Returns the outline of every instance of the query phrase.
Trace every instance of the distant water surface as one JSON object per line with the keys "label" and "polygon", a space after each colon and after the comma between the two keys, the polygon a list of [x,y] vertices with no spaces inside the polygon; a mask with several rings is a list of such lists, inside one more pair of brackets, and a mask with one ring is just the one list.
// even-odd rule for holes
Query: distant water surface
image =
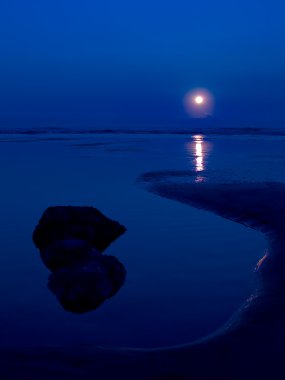
{"label": "distant water surface", "polygon": [[[1,134],[0,139],[1,202],[0,280],[1,314],[1,346],[86,344],[118,346],[152,347],[185,343],[205,336],[221,326],[244,301],[254,286],[254,267],[258,259],[264,255],[265,241],[258,233],[219,217],[148,193],[135,184],[137,177],[146,172],[165,170],[194,172],[193,181],[284,181],[285,138],[281,136],[234,136],[170,135],[88,134],[10,135]],[[92,205],[127,227],[127,232],[105,251],[116,256],[125,264],[128,273],[126,283],[119,293],[96,311],[83,315],[76,315],[64,311],[46,287],[48,274],[31,239],[32,232],[42,213],[49,205]]]}

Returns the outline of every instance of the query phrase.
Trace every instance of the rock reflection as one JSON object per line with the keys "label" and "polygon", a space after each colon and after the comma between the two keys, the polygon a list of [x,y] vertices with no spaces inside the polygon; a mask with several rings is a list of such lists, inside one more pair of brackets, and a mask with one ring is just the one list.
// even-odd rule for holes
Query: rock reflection
{"label": "rock reflection", "polygon": [[77,313],[82,313],[97,309],[106,299],[115,295],[124,283],[126,271],[122,263],[116,258],[102,253],[112,242],[125,232],[126,228],[117,222],[112,221],[95,208],[89,207],[56,206],[48,208],[43,214],[33,233],[33,242],[39,250],[44,263],[52,273],[49,277],[48,287],[55,295],[65,310]]}

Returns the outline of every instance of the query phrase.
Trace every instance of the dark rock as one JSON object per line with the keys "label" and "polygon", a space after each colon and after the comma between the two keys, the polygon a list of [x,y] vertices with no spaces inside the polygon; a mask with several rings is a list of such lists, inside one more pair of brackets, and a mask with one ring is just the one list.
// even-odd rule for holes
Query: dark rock
{"label": "dark rock", "polygon": [[53,271],[82,262],[102,254],[90,245],[90,243],[83,240],[73,239],[68,239],[66,240],[60,240],[52,243],[46,246],[40,250],[40,254],[43,261],[47,268]]}
{"label": "dark rock", "polygon": [[45,247],[60,240],[84,240],[100,252],[104,251],[110,244],[126,231],[126,228],[119,223],[108,218],[95,208],[91,207],[56,206],[54,207],[49,207],[43,214],[33,233],[33,239],[35,246],[41,250]]}
{"label": "dark rock", "polygon": [[50,275],[48,285],[49,289],[54,293],[64,309],[77,313],[82,313],[94,310],[100,306],[105,300],[116,294],[125,281],[126,271],[123,265],[113,256],[103,255],[98,255],[77,265],[73,265],[59,270]]}
{"label": "dark rock", "polygon": [[91,207],[56,206],[48,208],[44,213],[34,231],[33,238],[35,245],[39,248],[41,257],[45,265],[53,272],[49,278],[48,287],[55,295],[65,309],[77,313],[82,313],[96,309],[107,299],[113,296],[120,288],[124,284],[126,273],[124,266],[114,256],[103,255],[102,252],[116,239],[126,231],[125,227],[109,219],[96,209]]}

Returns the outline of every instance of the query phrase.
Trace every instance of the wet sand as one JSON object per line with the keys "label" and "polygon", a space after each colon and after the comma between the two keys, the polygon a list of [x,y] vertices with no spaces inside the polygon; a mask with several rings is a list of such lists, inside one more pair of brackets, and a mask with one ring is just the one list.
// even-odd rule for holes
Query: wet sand
{"label": "wet sand", "polygon": [[[256,287],[243,306],[231,319],[227,325],[223,327],[210,338],[188,347],[189,361],[189,375],[203,379],[216,379],[267,378],[278,379],[285,375],[283,360],[285,352],[285,225],[284,217],[285,207],[285,185],[281,183],[199,183],[189,181],[191,174],[180,172],[156,172],[143,175],[139,179],[149,191],[161,196],[181,202],[190,206],[210,211],[216,214],[264,233],[268,243],[268,248],[265,256],[261,251],[261,257],[256,267],[258,278]],[[199,375],[197,371],[197,363],[202,365]],[[193,356],[198,360],[195,364],[190,362]]]}

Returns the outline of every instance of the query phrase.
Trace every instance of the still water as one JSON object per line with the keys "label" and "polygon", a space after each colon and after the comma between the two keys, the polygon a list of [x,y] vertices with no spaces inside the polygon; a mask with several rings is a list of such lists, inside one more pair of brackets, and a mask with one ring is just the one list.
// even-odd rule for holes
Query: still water
{"label": "still water", "polygon": [[[1,313],[1,345],[65,345],[74,344],[116,346],[151,347],[184,343],[198,339],[221,327],[250,294],[255,282],[254,267],[264,253],[266,244],[262,236],[256,232],[207,212],[195,209],[148,193],[136,183],[136,178],[144,172],[166,170],[194,170],[194,181],[284,181],[285,141],[279,137],[195,136],[110,134],[106,135],[12,135],[2,135],[0,143],[1,197],[0,285]],[[91,205],[126,226],[127,232],[109,247],[106,252],[116,256],[127,268],[127,280],[117,295],[106,302],[97,310],[81,316],[64,311],[46,287],[48,272],[31,240],[33,230],[43,211],[50,205]]]}

